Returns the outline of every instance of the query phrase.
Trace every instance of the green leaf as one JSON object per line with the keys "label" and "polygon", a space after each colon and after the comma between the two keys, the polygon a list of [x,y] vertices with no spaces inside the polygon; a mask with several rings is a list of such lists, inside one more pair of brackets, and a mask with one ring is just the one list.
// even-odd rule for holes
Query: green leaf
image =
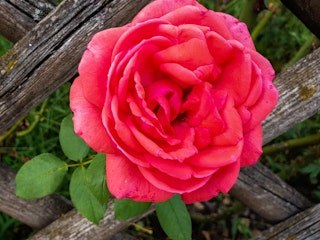
{"label": "green leaf", "polygon": [[130,199],[124,199],[120,200],[115,200],[115,208],[114,210],[115,214],[115,218],[121,220],[125,220],[134,217],[143,213],[147,211],[149,208],[151,204],[150,202],[137,202]]}
{"label": "green leaf", "polygon": [[64,153],[69,159],[78,161],[84,159],[82,158],[86,157],[90,149],[88,145],[74,132],[74,128],[72,120],[72,115],[70,114],[62,120],[59,135],[60,144],[62,149]]}
{"label": "green leaf", "polygon": [[92,193],[102,205],[106,205],[110,196],[106,183],[106,155],[104,154],[97,154],[93,159],[91,164],[90,165],[87,170],[86,178],[89,186]]}
{"label": "green leaf", "polygon": [[192,229],[191,220],[190,216],[187,210],[186,206],[179,195],[174,195],[172,198],[164,202],[157,203],[156,208],[156,213],[159,221],[162,228],[169,237],[174,240],[191,240]]}
{"label": "green leaf", "polygon": [[[95,195],[92,190],[93,186],[90,183],[87,178],[87,169],[83,167],[78,167],[73,173],[71,177],[70,186],[70,193],[71,199],[77,210],[85,217],[90,221],[96,224],[102,219],[107,208],[107,203],[101,203]],[[104,176],[100,176],[101,178]]]}
{"label": "green leaf", "polygon": [[40,198],[52,193],[57,189],[63,180],[68,168],[66,166],[67,164],[54,155],[49,153],[45,153],[35,157],[23,165],[18,172],[16,178],[16,195],[23,198],[27,199],[31,199]]}

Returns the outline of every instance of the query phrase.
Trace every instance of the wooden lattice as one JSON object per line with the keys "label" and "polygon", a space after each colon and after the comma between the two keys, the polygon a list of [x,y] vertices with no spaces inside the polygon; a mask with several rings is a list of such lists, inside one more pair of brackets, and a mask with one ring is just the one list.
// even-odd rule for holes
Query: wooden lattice
{"label": "wooden lattice", "polygon": [[[4,133],[18,120],[39,104],[64,83],[74,78],[77,73],[77,66],[85,47],[93,34],[102,29],[123,25],[131,20],[141,8],[151,0],[66,0],[57,6],[51,0],[0,0],[0,33],[17,44],[0,59],[0,134]],[[255,239],[281,239],[295,237],[295,239],[320,239],[320,205],[312,206],[307,199],[261,164],[257,164],[243,169],[237,182],[231,191],[231,194],[265,219],[279,224],[259,235]],[[132,223],[152,212],[153,208],[143,215],[126,221],[116,221],[113,214],[113,201],[109,203],[108,211],[99,226],[90,223],[79,214],[68,200],[54,194],[42,199],[31,201],[20,199],[15,196],[14,171],[1,163],[0,158],[0,210],[39,231],[30,239],[108,239],[117,234]],[[275,83],[280,92],[280,99],[276,108],[263,124],[265,144],[295,125],[319,112],[320,106],[320,49],[318,49],[276,77]],[[300,95],[303,87],[311,87],[316,90],[313,95],[306,98]],[[119,239],[126,239],[123,235]]]}

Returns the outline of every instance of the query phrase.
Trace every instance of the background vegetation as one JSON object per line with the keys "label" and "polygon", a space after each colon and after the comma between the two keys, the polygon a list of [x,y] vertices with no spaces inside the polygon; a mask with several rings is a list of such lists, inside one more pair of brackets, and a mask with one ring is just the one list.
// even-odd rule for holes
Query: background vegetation
{"label": "background vegetation", "polygon": [[[314,202],[320,202],[320,142],[319,144],[320,115],[318,114],[303,122],[276,139],[267,147],[261,161],[268,166],[282,178],[287,181]],[[19,169],[21,165],[36,155],[46,152],[54,153],[60,157],[64,157],[58,144],[58,133],[61,120],[70,113],[68,96],[70,83],[67,83],[26,116],[15,124],[15,126],[6,133],[0,136],[0,160],[15,169]],[[278,73],[317,47],[318,41],[300,21],[294,16],[278,1],[269,1],[269,10],[264,10],[259,13],[257,21],[251,31],[257,50],[270,60]],[[195,204],[189,208],[193,221],[194,239],[246,239],[252,236],[257,232],[267,228],[271,224],[265,222],[238,202],[228,195],[222,195],[207,203]],[[5,214],[0,213],[0,239],[25,239],[32,233],[32,229],[18,222]],[[164,239],[164,236],[157,224],[155,217],[151,216],[128,229],[129,232],[142,239]],[[201,0],[200,2],[210,8],[220,11],[228,12],[237,17],[241,17],[242,1],[208,0]],[[0,35],[0,56],[4,53],[14,45]],[[68,191],[62,188],[61,193],[68,197]],[[215,216],[209,219],[204,216],[211,216]],[[283,142],[288,143],[279,146]]]}

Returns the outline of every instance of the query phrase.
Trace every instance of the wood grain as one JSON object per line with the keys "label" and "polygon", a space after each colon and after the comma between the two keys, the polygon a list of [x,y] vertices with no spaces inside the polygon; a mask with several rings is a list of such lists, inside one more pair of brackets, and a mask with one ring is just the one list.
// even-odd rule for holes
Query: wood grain
{"label": "wood grain", "polygon": [[263,123],[263,129],[264,135],[263,139],[264,145],[276,137],[280,135],[296,125],[298,123],[312,116],[320,111],[320,47],[310,54],[286,70],[276,76],[276,78],[274,82],[280,94],[278,103],[276,107]]}
{"label": "wood grain", "polygon": [[[76,74],[77,65],[88,41],[95,32],[105,28],[122,25],[129,21],[148,1],[144,0],[134,4],[128,0],[116,0],[112,1],[94,0],[87,1],[65,0],[59,7],[54,10],[9,51],[0,61],[0,133],[2,133],[65,82],[73,78]],[[277,76],[275,82],[280,92],[280,99],[275,111],[264,121],[264,143],[268,142],[295,125],[319,111],[319,50],[317,50],[298,63]],[[263,217],[272,221],[278,221],[283,220],[310,206],[309,202],[295,190],[278,178],[269,170],[259,164],[243,169],[238,181],[232,191],[234,195]],[[33,239],[77,239],[108,238],[121,229],[131,224],[137,219],[122,222],[116,221],[113,216],[113,202],[99,226],[92,225],[73,209],[36,234]],[[33,218],[41,217],[43,210],[37,210],[39,203],[15,199],[13,179],[15,174],[4,166],[0,166],[2,173],[0,183],[0,190],[7,191],[0,198],[0,211],[4,209],[23,222],[35,228],[40,228],[45,225],[33,225],[25,219],[24,215]],[[25,213],[17,214],[18,210],[29,205],[29,215]],[[59,206],[61,198],[57,198],[55,205]],[[50,203],[49,210],[55,212],[54,207]],[[1,9],[3,2],[0,2],[0,14]],[[51,220],[46,220],[47,225]],[[29,0],[30,3],[37,0]]]}
{"label": "wood grain", "polygon": [[19,40],[33,28],[36,23],[37,23],[44,17],[52,10],[54,9],[56,5],[54,1],[46,0],[0,0],[0,12],[1,20],[0,29],[0,33],[9,40],[13,42],[17,42]]}
{"label": "wood grain", "polygon": [[99,240],[108,239],[131,224],[148,215],[154,211],[155,207],[153,206],[145,213],[137,217],[132,218],[128,220],[119,221],[115,219],[113,211],[114,207],[114,201],[110,200],[108,205],[108,209],[104,217],[101,221],[99,225],[95,225],[90,222],[84,218],[75,210],[70,211],[58,220],[54,222],[30,238],[30,240],[62,240],[66,239],[70,240],[74,240],[83,239],[81,240],[92,239]]}
{"label": "wood grain", "polygon": [[313,207],[306,210],[294,216],[283,222],[276,225],[256,236],[251,240],[274,240],[285,239],[292,240],[290,239],[299,240],[316,240],[320,239],[320,204],[318,204]]}

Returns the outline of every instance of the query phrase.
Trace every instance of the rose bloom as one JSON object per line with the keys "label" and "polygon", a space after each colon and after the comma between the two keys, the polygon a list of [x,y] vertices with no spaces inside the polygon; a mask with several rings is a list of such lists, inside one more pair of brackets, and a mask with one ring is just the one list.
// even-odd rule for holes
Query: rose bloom
{"label": "rose bloom", "polygon": [[185,203],[209,200],[221,192],[227,193],[236,181],[241,167],[251,165],[256,162],[262,151],[262,120],[271,112],[277,101],[278,93],[273,84],[274,71],[270,63],[256,51],[246,25],[230,15],[209,10],[193,0],[157,0],[146,6],[130,23],[121,27],[108,29],[95,34],[88,46],[79,65],[79,75],[71,86],[70,105],[74,115],[75,132],[85,140],[88,145],[98,152],[106,153],[106,177],[109,190],[117,199],[128,198],[138,201],[157,202],[167,200],[175,194],[180,194]]}

